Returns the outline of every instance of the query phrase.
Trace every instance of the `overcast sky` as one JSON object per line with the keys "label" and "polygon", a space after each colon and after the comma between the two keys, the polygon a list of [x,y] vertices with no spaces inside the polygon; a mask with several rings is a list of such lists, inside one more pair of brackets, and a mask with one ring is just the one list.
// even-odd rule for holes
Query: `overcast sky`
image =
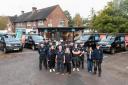
{"label": "overcast sky", "polygon": [[91,8],[94,8],[94,10],[98,11],[104,8],[107,4],[107,2],[111,1],[113,0],[1,0],[0,5],[0,15],[12,16],[18,14],[16,15],[20,15],[22,10],[26,12],[31,11],[32,9],[32,7],[37,7],[37,9],[39,9],[47,7],[58,4],[63,10],[68,10],[71,14],[73,17],[76,13],[80,13],[81,16],[85,18],[87,18],[90,13]]}

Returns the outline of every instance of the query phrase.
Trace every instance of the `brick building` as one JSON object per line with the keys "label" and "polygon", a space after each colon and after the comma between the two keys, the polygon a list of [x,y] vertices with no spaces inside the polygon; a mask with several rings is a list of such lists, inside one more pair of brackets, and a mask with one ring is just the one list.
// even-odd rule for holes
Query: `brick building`
{"label": "brick building", "polygon": [[[27,30],[37,30],[37,28],[42,28],[43,30],[43,27],[68,27],[68,20],[63,11],[60,7],[59,5],[54,5],[56,6],[53,6],[41,9],[37,9],[36,7],[32,7],[32,11],[30,12],[26,12],[26,13],[23,11],[21,11],[21,15],[20,16],[16,16],[10,17],[8,19],[8,31],[11,32],[16,32],[14,31],[18,28],[22,28],[20,29],[25,28]],[[46,36],[47,37],[48,37],[50,33],[45,34]]]}

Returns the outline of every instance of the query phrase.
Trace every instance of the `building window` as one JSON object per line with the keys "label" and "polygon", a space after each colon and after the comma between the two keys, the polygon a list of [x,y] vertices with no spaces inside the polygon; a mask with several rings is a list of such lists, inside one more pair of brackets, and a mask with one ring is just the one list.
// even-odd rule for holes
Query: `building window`
{"label": "building window", "polygon": [[31,27],[31,22],[27,22],[27,27]]}
{"label": "building window", "polygon": [[48,24],[48,27],[52,27],[52,24]]}
{"label": "building window", "polygon": [[17,23],[16,25],[17,27],[21,27],[22,25],[22,23]]}
{"label": "building window", "polygon": [[38,27],[44,27],[44,25],[43,21],[39,20],[41,21],[38,21]]}
{"label": "building window", "polygon": [[62,20],[61,22],[60,20],[59,27],[64,27],[65,25],[64,20]]}

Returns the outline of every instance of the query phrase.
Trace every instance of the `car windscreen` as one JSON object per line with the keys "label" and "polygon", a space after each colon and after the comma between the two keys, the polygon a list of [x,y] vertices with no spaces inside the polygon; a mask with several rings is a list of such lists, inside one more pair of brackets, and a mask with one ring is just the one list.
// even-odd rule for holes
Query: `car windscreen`
{"label": "car windscreen", "polygon": [[82,35],[80,38],[80,40],[87,41],[89,39],[91,35]]}
{"label": "car windscreen", "polygon": [[7,37],[4,38],[5,42],[16,42],[20,43],[21,42],[17,39],[12,37],[5,38]]}
{"label": "car windscreen", "polygon": [[38,35],[33,35],[32,37],[34,41],[40,42],[43,41],[43,37]]}
{"label": "car windscreen", "polygon": [[104,38],[100,41],[103,42],[114,42],[115,38],[114,36],[108,36]]}

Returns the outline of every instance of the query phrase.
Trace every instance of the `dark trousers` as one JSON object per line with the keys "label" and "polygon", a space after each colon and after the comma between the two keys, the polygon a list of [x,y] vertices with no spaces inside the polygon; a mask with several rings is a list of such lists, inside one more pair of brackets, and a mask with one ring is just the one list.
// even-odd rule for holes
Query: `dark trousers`
{"label": "dark trousers", "polygon": [[50,60],[49,63],[49,67],[50,69],[54,69],[55,67],[55,60]]}
{"label": "dark trousers", "polygon": [[79,68],[80,66],[80,61],[78,57],[74,57],[73,56],[72,61],[73,68]]}
{"label": "dark trousers", "polygon": [[66,62],[65,65],[65,66],[67,73],[71,74],[71,63],[70,62]]}
{"label": "dark trousers", "polygon": [[94,74],[96,74],[97,73],[97,69],[98,69],[98,74],[101,75],[101,70],[102,72],[101,67],[101,65],[102,61],[100,60],[94,60]]}
{"label": "dark trousers", "polygon": [[48,58],[44,57],[43,62],[43,64],[46,70],[47,70],[47,65],[48,67],[47,63],[47,59]]}
{"label": "dark trousers", "polygon": [[91,71],[92,72],[93,65],[93,61],[89,59],[87,59],[87,66],[88,72]]}
{"label": "dark trousers", "polygon": [[80,63],[79,61],[80,67],[82,67],[83,70],[84,68],[84,56],[80,56]]}
{"label": "dark trousers", "polygon": [[65,73],[64,72],[64,65],[63,61],[57,61],[57,72]]}
{"label": "dark trousers", "polygon": [[39,58],[39,69],[42,70],[42,66],[43,58],[41,55]]}
{"label": "dark trousers", "polygon": [[43,62],[43,66],[45,67],[46,70],[47,68],[47,59],[45,55],[40,55],[39,58],[39,69],[42,70],[42,64]]}

